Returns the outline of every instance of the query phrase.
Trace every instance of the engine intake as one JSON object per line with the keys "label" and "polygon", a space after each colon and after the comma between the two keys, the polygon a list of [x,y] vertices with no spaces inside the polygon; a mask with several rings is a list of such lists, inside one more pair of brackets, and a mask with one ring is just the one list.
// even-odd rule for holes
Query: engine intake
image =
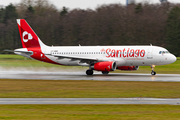
{"label": "engine intake", "polygon": [[106,61],[104,62],[99,62],[94,64],[93,69],[99,71],[112,71],[116,70],[116,62],[112,61]]}
{"label": "engine intake", "polygon": [[117,68],[117,69],[127,71],[138,70],[139,68],[139,66],[120,66],[118,67]]}

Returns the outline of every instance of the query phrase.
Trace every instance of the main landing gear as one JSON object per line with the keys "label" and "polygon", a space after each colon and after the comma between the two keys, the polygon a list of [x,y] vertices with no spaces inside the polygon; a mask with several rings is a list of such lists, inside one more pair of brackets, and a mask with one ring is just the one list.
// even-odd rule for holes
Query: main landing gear
{"label": "main landing gear", "polygon": [[108,71],[102,71],[103,76],[104,75],[106,75],[110,72]]}
{"label": "main landing gear", "polygon": [[87,75],[93,75],[93,70],[88,69],[86,72]]}
{"label": "main landing gear", "polygon": [[[87,76],[88,75],[93,75],[93,70],[89,69],[86,71]],[[102,71],[103,76],[104,75],[106,75],[110,72],[108,71]]]}
{"label": "main landing gear", "polygon": [[156,75],[156,72],[154,71],[155,65],[152,65],[151,68],[152,70],[151,75]]}

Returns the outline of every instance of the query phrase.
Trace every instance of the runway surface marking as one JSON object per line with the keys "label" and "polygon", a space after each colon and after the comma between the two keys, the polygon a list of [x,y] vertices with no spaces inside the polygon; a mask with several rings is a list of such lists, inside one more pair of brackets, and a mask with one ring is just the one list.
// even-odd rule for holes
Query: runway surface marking
{"label": "runway surface marking", "polygon": [[0,104],[161,104],[176,105],[180,105],[180,98],[176,99],[168,99],[150,98],[0,98]]}
{"label": "runway surface marking", "polygon": [[30,79],[47,80],[91,80],[108,81],[154,81],[171,82],[180,82],[180,74],[158,74],[154,76],[153,76],[149,74],[131,73],[111,73],[108,75],[102,75],[100,72],[96,72],[93,76],[88,76],[83,72],[42,72],[24,71],[0,71],[0,79]]}

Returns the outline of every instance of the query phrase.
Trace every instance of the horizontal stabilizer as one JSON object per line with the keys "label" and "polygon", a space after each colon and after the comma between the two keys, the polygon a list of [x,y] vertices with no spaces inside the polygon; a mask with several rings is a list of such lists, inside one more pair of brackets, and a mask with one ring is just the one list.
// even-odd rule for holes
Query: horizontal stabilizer
{"label": "horizontal stabilizer", "polygon": [[10,52],[14,52],[14,50],[5,50],[3,51]]}
{"label": "horizontal stabilizer", "polygon": [[15,52],[13,53],[18,52],[28,54],[33,54],[33,52],[31,51],[27,51],[15,50],[5,50],[3,51],[10,52]]}

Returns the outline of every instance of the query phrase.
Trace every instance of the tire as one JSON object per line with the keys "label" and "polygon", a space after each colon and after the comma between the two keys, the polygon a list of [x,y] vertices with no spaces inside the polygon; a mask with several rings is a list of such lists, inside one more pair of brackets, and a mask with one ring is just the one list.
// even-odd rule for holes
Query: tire
{"label": "tire", "polygon": [[156,73],[157,72],[153,71],[152,70],[151,75],[156,75]]}
{"label": "tire", "polygon": [[106,75],[110,72],[106,71],[102,71],[103,76],[104,75]]}
{"label": "tire", "polygon": [[93,70],[87,70],[86,73],[88,75],[93,75]]}

